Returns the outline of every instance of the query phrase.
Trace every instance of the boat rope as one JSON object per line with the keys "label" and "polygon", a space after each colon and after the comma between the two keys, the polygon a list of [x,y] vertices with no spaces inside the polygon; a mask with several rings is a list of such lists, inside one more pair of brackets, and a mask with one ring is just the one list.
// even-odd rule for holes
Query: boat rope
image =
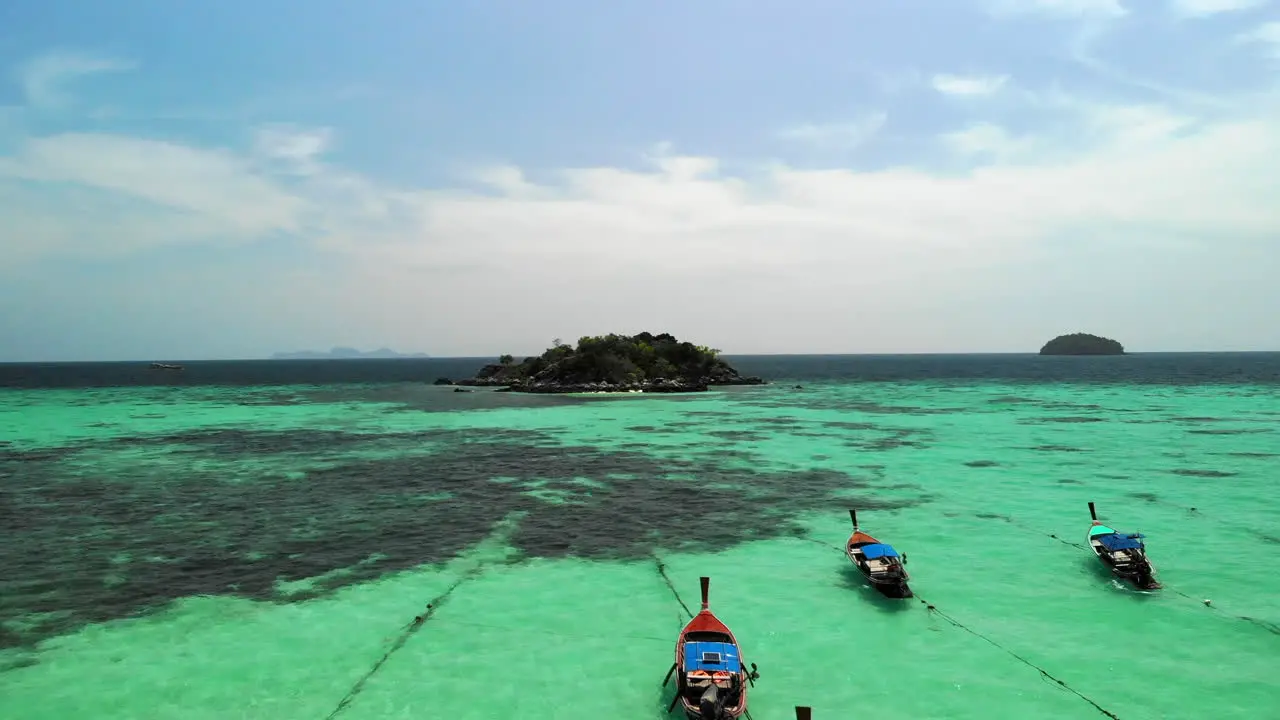
{"label": "boat rope", "polygon": [[1102,714],[1114,720],[1119,720],[1118,716],[1087,696],[1073,688],[1064,681],[1050,673],[1046,670],[983,634],[972,629],[940,610],[936,606],[917,595],[917,599],[926,606],[930,613],[935,614],[957,628],[965,631],[985,641],[1039,672],[1042,677],[1053,681],[1066,690],[1086,701]]}
{"label": "boat rope", "polygon": [[[1262,619],[1226,612],[1208,602],[1196,598],[1186,593],[1161,583],[1161,587],[1168,592],[1197,603],[1226,617],[1250,623],[1274,634],[1280,635],[1280,625]],[[1033,533],[1051,538],[1065,545],[1084,550],[1090,550],[1086,545],[1065,540],[1051,533],[1046,533],[1040,530],[1023,525],[1010,518],[1001,516],[1005,521],[1014,526]]]}
{"label": "boat rope", "polygon": [[[1280,625],[1266,620],[1232,613],[1224,611],[1208,602],[1196,598],[1182,591],[1162,585],[1163,589],[1183,598],[1196,602],[1209,609],[1218,612],[1221,616],[1250,623],[1276,635],[1280,635]],[[1014,526],[1039,535],[1053,539],[1065,545],[1079,549],[1088,550],[1089,548],[1083,544],[1069,541],[1051,533],[1047,533],[1021,524],[1008,517],[1000,517],[1005,521]],[[794,539],[811,542],[844,554],[843,549],[827,542],[807,537],[798,537]]]}
{"label": "boat rope", "polygon": [[[916,594],[915,596],[931,613],[939,616],[955,627],[971,634],[985,641],[1039,672],[1043,678],[1051,680],[1090,704],[1101,713],[1114,720],[1120,720],[1117,716],[1087,696],[1071,687],[1064,681],[1037,665],[985,635],[967,626],[940,610],[933,604]],[[815,543],[830,548],[844,555],[844,550],[829,543],[811,538],[797,538]]]}
{"label": "boat rope", "polygon": [[396,651],[403,647],[409,638],[423,626],[458,587],[479,575],[484,566],[474,568],[457,580],[442,593],[427,604],[424,612],[416,616],[409,622],[393,644],[351,688],[334,709],[325,719],[332,720],[345,710],[363,689],[365,685],[383,666]]}
{"label": "boat rope", "polygon": [[693,618],[694,614],[688,607],[680,596],[678,591],[669,577],[666,572],[665,565],[656,554],[651,554],[656,564],[657,571],[675,598],[689,618]]}
{"label": "boat rope", "polygon": [[1206,600],[1198,600],[1194,597],[1178,590],[1166,586],[1165,589],[1177,595],[1200,604],[1209,609],[1219,613],[1226,617],[1251,623],[1260,627],[1276,635],[1280,635],[1280,625],[1264,620],[1248,616],[1238,615],[1223,611]]}

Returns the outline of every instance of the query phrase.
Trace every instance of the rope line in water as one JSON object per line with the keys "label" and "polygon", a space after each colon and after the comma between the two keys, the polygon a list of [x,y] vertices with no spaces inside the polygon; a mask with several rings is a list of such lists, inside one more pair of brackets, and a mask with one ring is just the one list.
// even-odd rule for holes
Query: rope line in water
{"label": "rope line in water", "polygon": [[[1280,635],[1280,625],[1266,620],[1226,612],[1215,606],[1197,599],[1189,594],[1162,584],[1162,588],[1174,594],[1197,603],[1220,614],[1221,616],[1250,623],[1275,635]],[[1010,518],[1003,518],[1011,525],[1035,534],[1050,538],[1064,545],[1083,550],[1089,550],[1088,546],[1061,538],[1055,534],[1042,531],[1019,523]],[[798,537],[794,539],[811,542],[844,553],[842,549],[824,541],[806,537]]]}
{"label": "rope line in water", "polygon": [[652,556],[656,564],[657,571],[675,598],[690,619],[694,616],[680,596],[680,594],[667,574],[665,569],[665,565],[657,555],[653,554]]}
{"label": "rope line in water", "polygon": [[[1180,597],[1196,602],[1209,609],[1219,613],[1224,617],[1251,623],[1271,633],[1280,635],[1280,625],[1261,619],[1226,612],[1215,606],[1198,599],[1186,593],[1161,583],[1162,588]],[[1005,520],[1011,525],[1056,540],[1062,544],[1085,550],[1091,550],[1085,545],[1065,540],[1052,533],[1047,533],[1021,524],[1009,518]]]}
{"label": "rope line in water", "polygon": [[1171,592],[1186,599],[1200,603],[1209,609],[1222,614],[1223,616],[1251,623],[1276,635],[1280,635],[1280,626],[1265,620],[1241,615],[1237,615],[1223,611],[1219,608],[1206,602],[1198,600],[1194,597],[1178,590],[1165,587]]}
{"label": "rope line in water", "polygon": [[[1087,696],[1071,687],[1064,681],[1058,678],[1039,666],[988,637],[967,626],[940,610],[934,605],[917,594],[916,598],[932,613],[936,614],[955,627],[971,634],[1005,652],[1014,658],[1038,671],[1042,677],[1053,681],[1063,688],[1076,695],[1090,704],[1101,713],[1114,720],[1119,720],[1118,716],[1103,707]],[[844,550],[832,544],[811,538],[797,538],[827,547],[843,554]]]}
{"label": "rope line in water", "polygon": [[351,688],[331,713],[326,716],[326,720],[332,720],[348,707],[355,698],[363,689],[365,685],[383,666],[392,654],[404,646],[408,639],[423,626],[458,587],[479,575],[483,566],[473,569],[450,585],[444,592],[426,604],[426,612],[416,616],[408,624],[392,645]]}
{"label": "rope line in water", "polygon": [[952,625],[981,639],[1030,667],[1037,670],[1043,678],[1047,678],[1087,702],[1104,715],[1115,720],[1119,720],[1118,716],[1105,708],[1087,696],[1071,687],[1064,681],[1050,673],[1046,670],[988,637],[972,629],[938,609],[934,604],[928,602],[917,595],[917,599],[932,613],[942,618]]}

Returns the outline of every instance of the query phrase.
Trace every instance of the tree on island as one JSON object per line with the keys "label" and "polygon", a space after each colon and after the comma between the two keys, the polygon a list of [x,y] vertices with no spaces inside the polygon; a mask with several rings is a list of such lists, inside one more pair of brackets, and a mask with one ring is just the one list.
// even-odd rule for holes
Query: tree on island
{"label": "tree on island", "polygon": [[1086,333],[1078,332],[1059,336],[1051,340],[1041,348],[1040,355],[1124,355],[1125,351],[1121,343],[1115,340]]}
{"label": "tree on island", "polygon": [[763,384],[760,378],[742,376],[719,356],[720,350],[677,340],[673,335],[643,332],[633,336],[615,334],[581,337],[575,347],[555,339],[553,346],[540,355],[527,357],[517,364],[510,355],[503,355],[497,363],[484,366],[474,378],[458,381],[457,385],[504,386],[512,391],[554,393],[615,391],[681,392],[704,391],[711,385]]}

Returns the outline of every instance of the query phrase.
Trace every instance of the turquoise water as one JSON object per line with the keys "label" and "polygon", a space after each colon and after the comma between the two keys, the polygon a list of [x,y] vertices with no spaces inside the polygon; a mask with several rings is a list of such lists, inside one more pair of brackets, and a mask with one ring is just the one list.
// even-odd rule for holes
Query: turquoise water
{"label": "turquoise water", "polygon": [[[411,384],[375,385],[33,389],[0,391],[0,482],[5,520],[0,718],[575,718],[603,711],[616,718],[664,718],[671,694],[662,684],[685,613],[658,570],[659,561],[685,604],[696,609],[699,575],[711,576],[711,606],[734,631],[762,675],[750,695],[753,718],[790,718],[795,705],[813,706],[815,718],[846,718],[865,711],[884,718],[1103,717],[1099,707],[1121,718],[1257,718],[1280,713],[1280,532],[1275,473],[1280,464],[1280,393],[1265,384],[1141,385],[973,381],[845,382],[807,381],[684,396],[518,399]],[[1110,578],[1085,546],[1091,500],[1108,526],[1144,532],[1162,590],[1141,593]],[[864,530],[908,553],[914,600],[886,600],[864,584],[839,549],[851,530],[847,510],[856,507]]]}

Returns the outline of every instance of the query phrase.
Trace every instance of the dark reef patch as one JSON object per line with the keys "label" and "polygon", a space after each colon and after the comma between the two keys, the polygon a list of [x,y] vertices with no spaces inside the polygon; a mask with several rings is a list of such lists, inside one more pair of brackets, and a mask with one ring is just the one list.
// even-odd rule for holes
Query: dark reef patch
{"label": "dark reef patch", "polygon": [[1024,418],[1019,420],[1019,422],[1029,424],[1052,423],[1093,423],[1106,422],[1106,418],[1090,416],[1046,416],[1034,418]]}
{"label": "dark reef patch", "polygon": [[968,461],[964,463],[965,466],[973,468],[980,468],[995,467],[999,465],[996,461],[988,460],[976,460],[972,461]]}
{"label": "dark reef patch", "polygon": [[797,425],[803,422],[797,418],[784,416],[780,417],[768,417],[754,418],[749,421],[755,424],[768,425],[791,426]]}
{"label": "dark reef patch", "polygon": [[1239,473],[1208,469],[1176,469],[1171,471],[1174,474],[1184,476],[1214,478],[1222,478],[1235,476]]}
{"label": "dark reef patch", "polygon": [[1212,429],[1196,429],[1186,430],[1189,434],[1212,435],[1234,435],[1257,434],[1268,433],[1275,432],[1270,428],[1250,428],[1246,429],[1242,428],[1235,429],[1227,428],[1214,428]]}
{"label": "dark reef patch", "polygon": [[[771,470],[752,452],[714,448],[674,459],[630,450],[652,449],[636,442],[617,450],[558,445],[555,435],[523,430],[431,430],[397,433],[347,433],[319,430],[262,431],[229,429],[87,442],[54,451],[4,451],[0,458],[11,475],[0,487],[0,519],[7,536],[0,549],[0,647],[26,646],[90,623],[146,614],[178,598],[196,595],[232,595],[286,603],[426,563],[444,563],[484,539],[510,513],[525,513],[510,541],[525,557],[643,558],[653,551],[676,547],[716,552],[738,543],[802,532],[793,519],[798,513],[844,505],[847,493],[868,490],[858,507],[897,509],[931,501],[925,494],[887,501],[870,490],[884,469],[861,476],[830,470]],[[61,460],[78,452],[161,447],[179,444],[178,462],[115,461],[110,472]],[[254,476],[227,476],[226,463],[246,457],[261,461],[266,468]],[[278,583],[306,580],[304,589],[284,593]],[[738,490],[707,494],[715,486]]]}
{"label": "dark reef patch", "polygon": [[1085,452],[1085,449],[1068,446],[1048,444],[1036,446],[1029,448],[1036,451],[1051,452]]}
{"label": "dark reef patch", "polygon": [[860,431],[874,430],[878,427],[874,424],[868,423],[837,421],[829,421],[821,423],[823,427],[835,429],[840,429]]}
{"label": "dark reef patch", "polygon": [[1155,493],[1145,492],[1135,492],[1133,493],[1129,493],[1129,497],[1144,501],[1150,503],[1157,503],[1161,501]]}
{"label": "dark reef patch", "polygon": [[704,434],[721,439],[726,440],[745,442],[756,442],[769,439],[769,435],[763,433],[741,430],[713,430]]}

